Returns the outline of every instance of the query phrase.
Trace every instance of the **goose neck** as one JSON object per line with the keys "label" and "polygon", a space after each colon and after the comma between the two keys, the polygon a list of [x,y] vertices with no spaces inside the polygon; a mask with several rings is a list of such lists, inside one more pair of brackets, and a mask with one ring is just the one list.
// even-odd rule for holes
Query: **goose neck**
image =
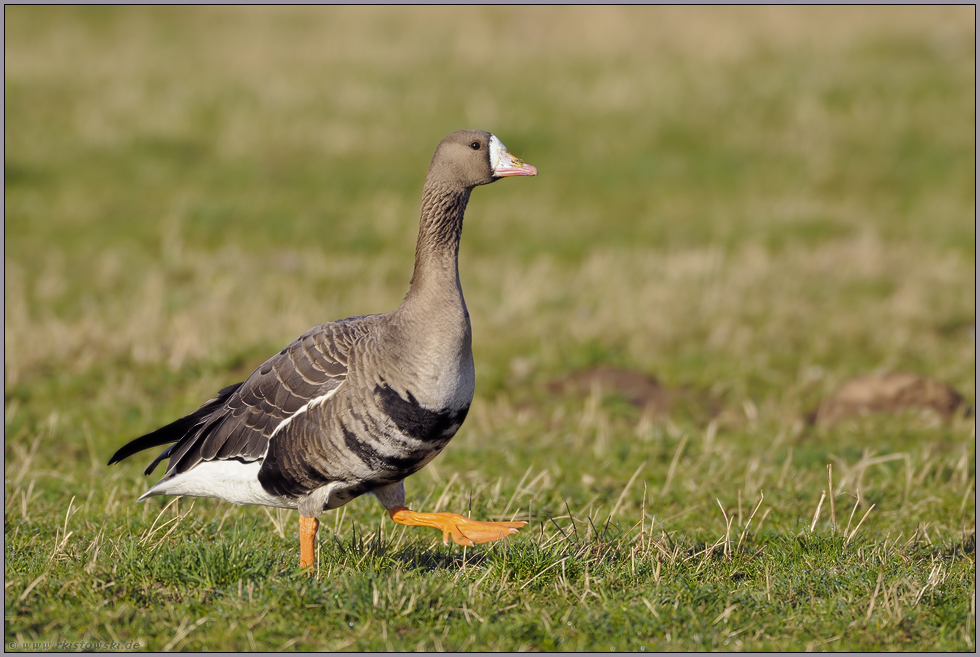
{"label": "goose neck", "polygon": [[423,193],[419,233],[417,242],[414,271],[407,298],[421,295],[425,297],[442,297],[441,301],[445,302],[445,295],[461,296],[458,272],[458,254],[464,214],[471,190],[427,183]]}

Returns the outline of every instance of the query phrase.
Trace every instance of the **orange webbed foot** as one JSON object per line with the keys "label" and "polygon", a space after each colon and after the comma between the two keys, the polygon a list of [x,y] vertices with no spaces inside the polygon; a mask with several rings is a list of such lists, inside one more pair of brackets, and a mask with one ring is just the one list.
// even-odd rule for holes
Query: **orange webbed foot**
{"label": "orange webbed foot", "polygon": [[402,506],[388,510],[392,520],[398,523],[413,526],[424,526],[436,528],[443,532],[443,540],[447,545],[450,535],[456,544],[467,546],[495,541],[516,533],[518,529],[525,526],[527,522],[488,522],[473,520],[457,514],[448,512],[428,513],[414,512]]}

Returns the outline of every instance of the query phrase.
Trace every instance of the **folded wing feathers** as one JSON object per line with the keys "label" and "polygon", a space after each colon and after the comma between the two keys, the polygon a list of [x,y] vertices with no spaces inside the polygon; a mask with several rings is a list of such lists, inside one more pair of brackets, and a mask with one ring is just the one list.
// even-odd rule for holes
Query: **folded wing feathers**
{"label": "folded wing feathers", "polygon": [[218,459],[232,459],[254,461],[265,457],[270,439],[279,427],[297,413],[306,411],[309,403],[322,399],[341,384],[347,374],[346,340],[337,341],[345,332],[339,329],[342,321],[315,327],[265,363],[244,382],[223,388],[218,395],[193,413],[127,444],[114,455],[110,465],[147,448],[174,443],[156,458],[146,470],[149,475],[161,460],[169,458],[168,474],[186,472],[202,461]]}

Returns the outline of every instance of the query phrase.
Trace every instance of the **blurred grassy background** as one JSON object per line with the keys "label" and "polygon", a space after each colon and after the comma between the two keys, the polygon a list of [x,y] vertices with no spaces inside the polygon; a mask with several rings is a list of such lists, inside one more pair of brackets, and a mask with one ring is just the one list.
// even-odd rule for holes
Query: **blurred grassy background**
{"label": "blurred grassy background", "polygon": [[[474,411],[451,448],[417,478],[432,485],[444,470],[515,479],[531,467],[574,505],[617,496],[640,462],[652,459],[640,479],[663,491],[665,514],[739,490],[758,490],[786,462],[802,469],[796,483],[819,480],[832,454],[852,463],[867,449],[910,452],[926,444],[972,483],[976,460],[972,421],[945,428],[923,419],[882,420],[801,437],[799,417],[845,379],[871,371],[910,370],[949,382],[975,403],[975,7],[529,7],[286,7],[5,7],[5,454],[19,469],[7,498],[34,479],[29,493],[62,509],[70,496],[122,483],[127,505],[145,482],[135,461],[108,471],[101,465],[122,442],[187,412],[317,322],[394,309],[408,287],[422,182],[434,146],[452,129],[489,129],[542,173],[477,190],[468,211],[459,266],[473,322],[478,379]],[[639,370],[721,399],[718,442],[703,448],[729,450],[721,469],[683,457],[689,483],[669,496],[667,470],[681,434],[703,431],[699,418],[673,417],[665,432],[612,401],[585,409],[546,393],[545,382],[599,362]],[[916,526],[908,508],[884,526]],[[944,510],[934,519],[952,532]]]}

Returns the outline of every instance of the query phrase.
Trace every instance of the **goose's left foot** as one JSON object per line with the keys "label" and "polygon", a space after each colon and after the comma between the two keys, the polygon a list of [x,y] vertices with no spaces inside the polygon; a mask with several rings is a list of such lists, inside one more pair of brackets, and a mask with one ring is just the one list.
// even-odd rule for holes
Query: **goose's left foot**
{"label": "goose's left foot", "polygon": [[457,544],[467,546],[495,541],[509,535],[515,534],[519,528],[524,527],[527,523],[522,521],[512,522],[487,522],[472,520],[458,514],[446,512],[430,513],[415,512],[400,506],[388,509],[393,521],[404,525],[433,527],[442,531],[444,543],[448,544],[449,536]]}

